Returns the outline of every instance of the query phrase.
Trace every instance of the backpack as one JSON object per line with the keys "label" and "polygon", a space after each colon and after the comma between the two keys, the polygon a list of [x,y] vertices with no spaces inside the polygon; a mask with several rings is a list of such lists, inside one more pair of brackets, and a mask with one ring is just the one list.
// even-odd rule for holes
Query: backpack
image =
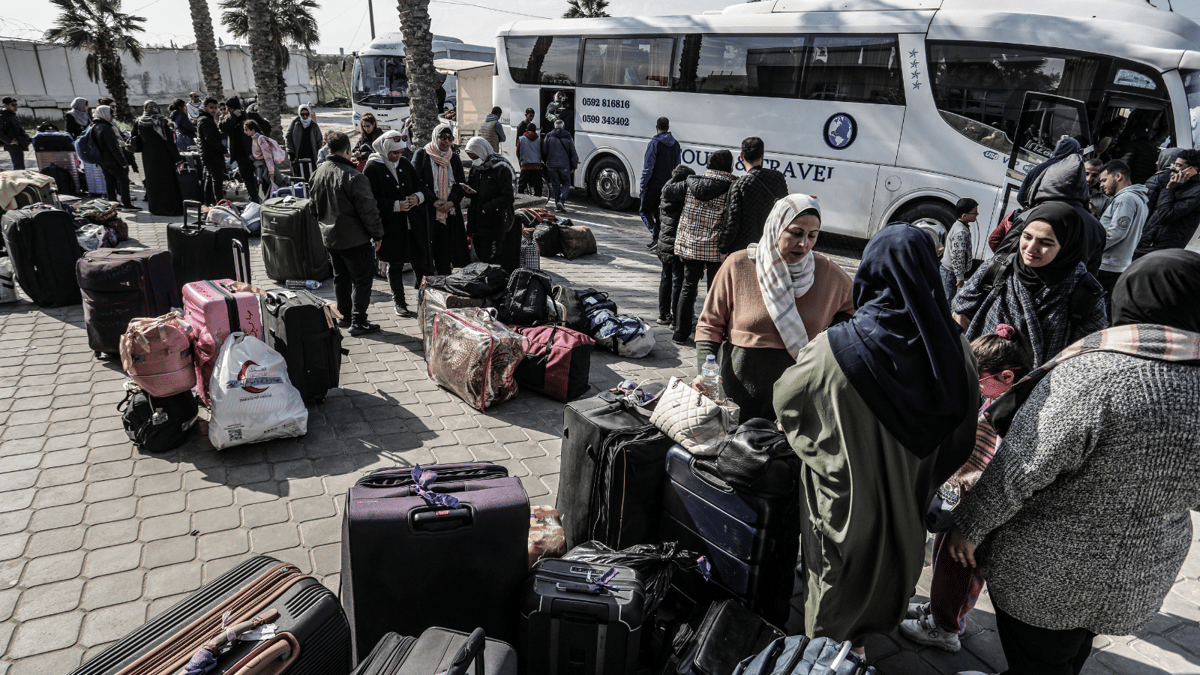
{"label": "backpack", "polygon": [[93,124],[86,129],[74,143],[76,153],[83,162],[95,165],[100,163],[102,156],[100,147],[94,134],[97,126]]}
{"label": "backpack", "polygon": [[577,292],[579,302],[582,309],[583,316],[589,321],[594,314],[602,310],[608,310],[615,314],[617,313],[617,305],[608,298],[608,294],[598,291],[593,288],[587,288]]}
{"label": "backpack", "polygon": [[506,295],[499,308],[500,317],[505,323],[523,326],[532,326],[546,321],[549,315],[549,306],[552,287],[552,281],[548,274],[540,270],[521,268],[514,271],[509,278]]}
{"label": "backpack", "polygon": [[876,669],[863,663],[861,659],[851,651],[852,646],[850,642],[841,643],[826,637],[811,638],[801,635],[776,639],[757,655],[743,659],[733,671],[733,675],[875,675]]}
{"label": "backpack", "polygon": [[198,417],[198,405],[194,393],[187,391],[167,397],[153,397],[132,383],[128,383],[126,397],[116,407],[122,414],[122,422],[129,439],[142,449],[155,453],[167,452],[183,444]]}
{"label": "backpack", "polygon": [[[1104,291],[1100,283],[1088,272],[1073,289],[1069,302],[1069,325],[1078,326],[1084,318],[1095,306],[1096,301],[1104,296]],[[1015,257],[1019,253],[1010,253],[1003,258],[1001,263],[992,265],[980,285],[980,292],[984,298],[988,297],[996,286],[1004,283],[1014,266]]]}
{"label": "backpack", "polygon": [[472,263],[445,278],[445,289],[456,294],[475,298],[494,299],[502,297],[505,293],[508,277],[500,266],[486,263]]}
{"label": "backpack", "polygon": [[585,312],[578,292],[566,285],[555,285],[552,290],[551,297],[562,315],[562,324],[573,330],[586,333],[590,330],[590,325]]}
{"label": "backpack", "polygon": [[272,159],[275,164],[283,164],[287,159],[287,154],[272,137],[260,133],[259,136],[265,139]]}

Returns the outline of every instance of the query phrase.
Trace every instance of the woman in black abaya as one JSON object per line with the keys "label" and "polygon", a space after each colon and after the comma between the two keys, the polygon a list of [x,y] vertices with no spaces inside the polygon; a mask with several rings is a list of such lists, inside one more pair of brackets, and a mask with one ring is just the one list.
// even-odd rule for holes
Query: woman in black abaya
{"label": "woman in black abaya", "polygon": [[144,105],[144,114],[136,120],[134,127],[136,142],[142,155],[143,183],[150,213],[162,216],[179,216],[184,214],[183,200],[176,173],[176,165],[181,161],[171,124],[161,113],[157,104],[148,100]]}

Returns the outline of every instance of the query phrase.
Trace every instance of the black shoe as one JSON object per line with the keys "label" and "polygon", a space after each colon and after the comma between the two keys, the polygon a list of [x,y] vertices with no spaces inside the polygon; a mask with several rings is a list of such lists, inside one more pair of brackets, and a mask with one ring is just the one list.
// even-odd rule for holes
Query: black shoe
{"label": "black shoe", "polygon": [[380,326],[377,324],[363,323],[355,323],[350,326],[349,332],[351,336],[358,336],[378,332],[380,331]]}
{"label": "black shoe", "polygon": [[646,245],[647,250],[652,249],[656,246],[656,241],[652,240],[652,241],[647,244]]}
{"label": "black shoe", "polygon": [[689,341],[688,338],[679,338],[672,336],[671,340],[675,344],[679,346],[683,346],[687,345]]}
{"label": "black shoe", "polygon": [[351,319],[340,319],[335,322],[338,327],[343,329],[347,329],[351,327],[352,323]]}
{"label": "black shoe", "polygon": [[402,318],[413,318],[417,315],[410,310],[403,304],[396,303],[395,307],[395,311],[396,315]]}

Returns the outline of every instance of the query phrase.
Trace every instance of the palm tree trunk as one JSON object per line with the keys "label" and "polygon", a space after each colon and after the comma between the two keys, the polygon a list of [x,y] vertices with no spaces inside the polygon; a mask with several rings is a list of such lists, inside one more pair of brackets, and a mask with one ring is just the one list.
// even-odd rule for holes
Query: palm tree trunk
{"label": "palm tree trunk", "polygon": [[114,50],[100,55],[101,78],[110,95],[115,101],[114,115],[117,120],[128,123],[132,123],[134,119],[128,100],[128,90],[123,71],[123,65],[118,54]]}
{"label": "palm tree trunk", "polygon": [[189,0],[191,16],[199,54],[201,70],[204,83],[205,93],[220,100],[224,99],[223,85],[217,53],[217,49],[211,17],[206,0]]}
{"label": "palm tree trunk", "polygon": [[280,44],[280,37],[277,33],[274,38],[276,42],[276,72],[278,91],[278,95],[277,104],[281,114],[285,111],[289,110],[290,106],[288,105],[286,91],[287,86],[285,74],[285,65],[290,59],[287,53],[287,47]]}
{"label": "palm tree trunk", "polygon": [[433,129],[437,123],[435,72],[433,61],[431,19],[428,10],[429,0],[398,0],[398,11],[400,16],[410,103],[410,114],[413,121],[412,130],[414,147],[421,147],[430,141]]}
{"label": "palm tree trunk", "polygon": [[283,136],[280,120],[278,76],[276,66],[276,56],[273,49],[268,0],[247,0],[246,6],[251,54],[255,84],[260,113],[272,127],[272,137],[278,142],[282,142]]}

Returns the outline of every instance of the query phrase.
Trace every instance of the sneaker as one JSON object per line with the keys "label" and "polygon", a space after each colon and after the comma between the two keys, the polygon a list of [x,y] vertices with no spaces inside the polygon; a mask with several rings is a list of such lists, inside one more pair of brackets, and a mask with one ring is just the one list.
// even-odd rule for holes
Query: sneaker
{"label": "sneaker", "polygon": [[922,603],[909,603],[906,615],[906,619],[920,619],[931,614],[930,605],[929,601]]}
{"label": "sneaker", "polygon": [[556,211],[561,212],[566,212],[566,208],[562,202],[556,202],[555,209],[556,207]]}
{"label": "sneaker", "polygon": [[937,647],[953,654],[961,650],[960,633],[942,629],[936,622],[931,615],[918,619],[911,619],[903,621],[899,627],[899,632],[909,639],[919,644]]}
{"label": "sneaker", "polygon": [[351,336],[358,336],[378,332],[380,331],[380,326],[377,324],[363,323],[364,324],[356,323],[350,326],[349,332]]}
{"label": "sneaker", "polygon": [[657,320],[657,324],[661,326],[668,326],[674,324],[674,317],[668,316],[660,315]]}
{"label": "sneaker", "polygon": [[337,326],[342,329],[347,329],[351,327],[352,323],[350,319],[340,319],[335,321]]}
{"label": "sneaker", "polygon": [[395,311],[396,315],[402,318],[412,318],[417,315],[402,304],[395,304]]}

